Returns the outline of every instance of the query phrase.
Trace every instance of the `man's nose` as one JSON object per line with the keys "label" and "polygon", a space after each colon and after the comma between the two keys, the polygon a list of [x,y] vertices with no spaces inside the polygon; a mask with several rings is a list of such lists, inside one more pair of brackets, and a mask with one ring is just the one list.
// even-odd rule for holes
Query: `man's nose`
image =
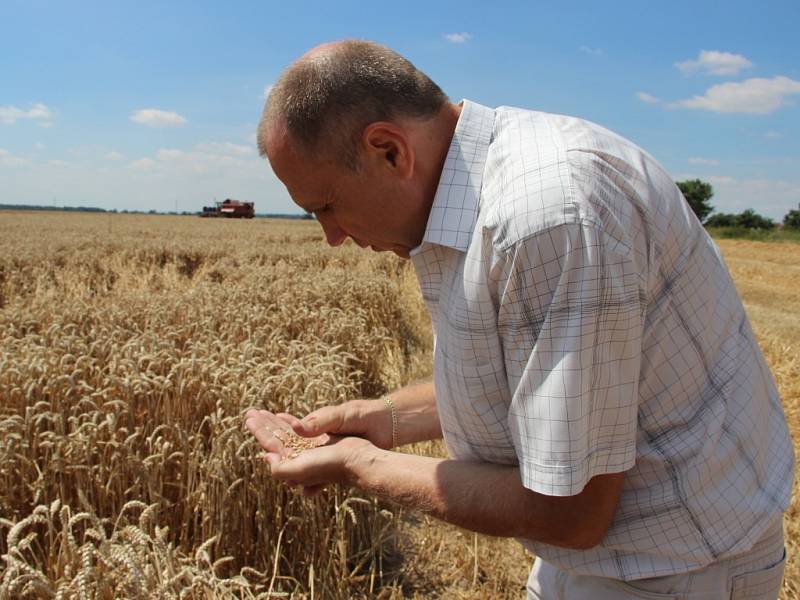
{"label": "man's nose", "polygon": [[327,242],[330,246],[339,246],[347,239],[348,234],[331,220],[326,218],[324,219],[319,219],[321,225],[325,234]]}

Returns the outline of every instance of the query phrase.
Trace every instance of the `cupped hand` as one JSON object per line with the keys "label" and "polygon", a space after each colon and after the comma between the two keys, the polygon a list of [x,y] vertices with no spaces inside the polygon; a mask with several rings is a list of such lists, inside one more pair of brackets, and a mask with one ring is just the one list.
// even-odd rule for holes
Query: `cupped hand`
{"label": "cupped hand", "polygon": [[299,435],[310,437],[316,436],[326,433],[341,436],[354,436],[366,439],[379,448],[386,449],[392,449],[392,424],[391,415],[385,402],[378,400],[368,400],[360,399],[349,401],[339,405],[323,407],[311,412],[301,419],[289,414],[283,413],[277,415],[291,425]]}
{"label": "cupped hand", "polygon": [[[259,410],[251,408],[245,412],[245,425],[265,451],[268,462],[281,460],[292,457],[297,451],[293,444],[298,438],[293,429],[293,423],[298,420],[290,414],[275,414],[265,410]],[[324,445],[330,441],[330,437],[326,434],[311,436],[299,439],[306,441],[305,445]]]}
{"label": "cupped hand", "polygon": [[293,458],[270,462],[273,479],[303,486],[305,494],[312,495],[330,484],[351,485],[356,483],[354,467],[365,454],[375,448],[369,441],[356,437],[333,437],[325,445],[305,450]]}
{"label": "cupped hand", "polygon": [[[312,496],[317,494],[330,484],[353,484],[353,479],[350,467],[359,452],[374,447],[368,440],[352,437],[333,436],[324,433],[313,437],[301,437],[294,434],[293,427],[302,435],[305,431],[297,427],[298,419],[286,413],[274,414],[265,410],[249,409],[245,415],[245,424],[265,451],[265,460],[270,466],[273,478],[289,485],[302,485],[304,495]],[[304,448],[298,448],[301,443]]]}

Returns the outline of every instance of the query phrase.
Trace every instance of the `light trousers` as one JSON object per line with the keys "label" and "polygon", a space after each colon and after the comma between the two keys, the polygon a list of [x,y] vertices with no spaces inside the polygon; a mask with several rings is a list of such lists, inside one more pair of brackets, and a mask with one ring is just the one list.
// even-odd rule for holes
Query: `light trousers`
{"label": "light trousers", "polygon": [[576,575],[559,569],[537,557],[534,563],[527,585],[528,599],[560,600],[665,599],[701,600],[777,600],[780,591],[786,555],[783,536],[782,519],[778,519],[749,551],[740,555],[713,563],[699,570],[668,576],[628,581],[592,576]]}

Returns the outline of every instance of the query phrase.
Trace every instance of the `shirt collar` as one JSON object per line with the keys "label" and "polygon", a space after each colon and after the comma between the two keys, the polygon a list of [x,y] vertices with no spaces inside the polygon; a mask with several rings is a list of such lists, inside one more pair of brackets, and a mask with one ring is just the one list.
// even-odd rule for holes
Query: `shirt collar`
{"label": "shirt collar", "polygon": [[464,252],[468,249],[479,210],[479,200],[488,149],[491,140],[494,122],[494,109],[463,99],[463,105],[440,177],[428,219],[422,243],[411,251],[412,256],[419,252],[426,243],[448,246]]}

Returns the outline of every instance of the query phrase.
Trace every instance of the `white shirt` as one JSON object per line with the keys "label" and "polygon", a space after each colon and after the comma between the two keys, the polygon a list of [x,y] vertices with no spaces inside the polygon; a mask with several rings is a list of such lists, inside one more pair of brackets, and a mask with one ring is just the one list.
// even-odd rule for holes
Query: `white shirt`
{"label": "white shirt", "polygon": [[778,393],[721,255],[666,172],[645,151],[605,129],[575,118],[504,107],[495,110],[465,101],[440,179],[422,243],[411,255],[435,329],[434,374],[438,410],[446,445],[452,458],[518,465],[523,486],[545,495],[575,495],[597,474],[626,472],[621,500],[610,529],[600,546],[582,552],[525,540],[520,540],[541,558],[573,572],[629,580],[688,571],[749,549],[767,525],[788,506],[794,470],[793,451]]}

